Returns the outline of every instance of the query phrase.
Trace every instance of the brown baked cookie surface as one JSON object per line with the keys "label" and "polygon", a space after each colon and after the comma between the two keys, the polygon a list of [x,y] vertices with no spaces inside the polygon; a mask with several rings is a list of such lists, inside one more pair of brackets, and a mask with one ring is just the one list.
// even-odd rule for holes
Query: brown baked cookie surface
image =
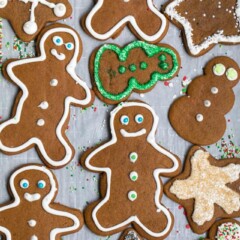
{"label": "brown baked cookie surface", "polygon": [[165,14],[169,19],[171,21],[181,29],[183,33],[184,42],[188,52],[193,56],[199,56],[204,54],[217,44],[219,43],[228,44],[236,44],[240,43],[240,30],[239,26],[240,8],[237,0],[229,0],[225,1],[219,0],[211,0],[207,1],[195,0],[172,0],[165,5]]}
{"label": "brown baked cookie surface", "polygon": [[240,181],[240,159],[233,158],[231,159],[225,159],[217,160],[210,155],[206,150],[197,146],[193,146],[190,150],[186,159],[184,170],[181,174],[168,182],[164,187],[164,191],[169,198],[180,204],[185,208],[188,221],[192,229],[196,233],[201,234],[207,231],[213,224],[217,218],[240,217],[240,191],[239,187]]}
{"label": "brown baked cookie surface", "polygon": [[44,166],[40,165],[24,165],[12,174],[9,181],[9,191],[12,196],[12,201],[6,204],[0,205],[0,231],[6,239],[19,240],[27,239],[32,240],[58,240],[63,236],[79,231],[82,227],[84,223],[82,214],[79,210],[67,207],[58,203],[53,203],[58,191],[58,186],[56,178],[52,172]]}
{"label": "brown baked cookie surface", "polygon": [[240,239],[240,222],[234,219],[223,219],[214,223],[212,227],[210,229],[208,235],[209,239],[205,239],[208,240],[236,240]]}
{"label": "brown baked cookie surface", "polygon": [[239,81],[240,73],[238,64],[233,60],[227,57],[216,57],[207,64],[204,70],[204,75],[198,77],[193,80],[188,87],[186,96],[181,97],[174,101],[169,110],[169,119],[172,126],[179,135],[186,140],[194,144],[201,145],[209,145],[218,141],[223,135],[226,129],[226,121],[224,115],[228,113],[234,105],[235,97],[233,90],[233,88]]}
{"label": "brown baked cookie surface", "polygon": [[1,0],[0,5],[0,17],[4,18],[8,20],[12,26],[17,36],[23,41],[28,42],[34,39],[48,22],[52,22],[66,18],[70,16],[72,12],[72,7],[68,0],[33,0],[35,1],[29,0]]}
{"label": "brown baked cookie surface", "polygon": [[134,229],[130,228],[129,228],[125,230],[120,237],[119,240],[142,240],[142,239]]}
{"label": "brown baked cookie surface", "polygon": [[40,35],[37,44],[38,51],[39,53],[37,57],[19,60],[8,60],[3,67],[3,73],[6,78],[16,84],[20,89],[15,101],[12,113],[12,118],[0,124],[0,150],[7,154],[15,154],[23,152],[35,146],[41,158],[47,166],[54,168],[64,167],[74,156],[74,150],[65,134],[69,118],[71,104],[82,107],[90,106],[94,99],[92,91],[88,87],[86,83],[78,77],[75,71],[76,64],[80,59],[82,51],[82,44],[79,36],[75,30],[65,25],[59,24],[48,26]]}
{"label": "brown baked cookie surface", "polygon": [[125,230],[130,223],[134,229],[143,237],[149,239],[165,239],[171,231],[174,223],[173,217],[169,210],[161,204],[162,192],[162,184],[160,176],[170,177],[179,173],[181,163],[177,156],[174,155],[156,143],[155,134],[158,122],[158,117],[150,106],[142,102],[126,102],[121,104],[111,112],[110,124],[112,139],[108,142],[88,151],[82,156],[81,161],[82,165],[90,171],[102,173],[101,177],[100,186],[101,199],[90,204],[85,211],[85,221],[89,228],[95,233],[99,235],[109,235]]}
{"label": "brown baked cookie surface", "polygon": [[84,29],[91,35],[95,38],[101,40],[106,40],[110,38],[114,38],[118,36],[126,25],[128,25],[131,31],[140,39],[148,42],[155,43],[160,41],[164,37],[167,32],[168,28],[168,22],[165,17],[154,5],[152,0],[98,0],[92,10],[88,14],[82,21]]}
{"label": "brown baked cookie surface", "polygon": [[143,93],[147,92],[153,89],[158,82],[170,80],[177,75],[181,65],[180,57],[174,48],[165,44],[155,45],[140,41],[134,41],[123,47],[122,48],[114,44],[105,44],[94,51],[90,59],[90,72],[94,91],[99,98],[101,100],[108,104],[116,104],[129,98],[132,92]]}

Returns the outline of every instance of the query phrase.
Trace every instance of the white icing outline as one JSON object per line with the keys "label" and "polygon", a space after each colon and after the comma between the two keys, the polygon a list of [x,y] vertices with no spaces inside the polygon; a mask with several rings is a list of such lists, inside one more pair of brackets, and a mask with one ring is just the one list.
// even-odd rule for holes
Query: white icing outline
{"label": "white icing outline", "polygon": [[51,54],[55,57],[57,57],[55,58],[61,61],[65,60],[66,57],[65,54],[62,53],[58,53],[56,49],[51,49]]}
{"label": "white icing outline", "polygon": [[104,0],[98,0],[96,4],[88,15],[86,19],[86,27],[90,34],[95,38],[101,40],[106,40],[110,38],[119,30],[122,26],[129,22],[135,30],[140,37],[144,40],[149,42],[153,42],[156,41],[161,38],[161,36],[165,31],[167,25],[167,21],[164,15],[160,13],[154,5],[152,0],[147,0],[148,8],[161,19],[162,23],[162,24],[159,30],[156,34],[152,35],[148,35],[143,32],[139,27],[136,22],[135,17],[129,15],[122,19],[111,29],[107,32],[103,34],[100,34],[95,31],[92,27],[91,23],[93,18],[95,14],[102,6],[104,2]]}
{"label": "white icing outline", "polygon": [[51,34],[59,32],[65,32],[71,34],[75,41],[75,51],[73,57],[69,63],[66,67],[66,70],[73,79],[85,90],[86,94],[86,98],[82,100],[78,100],[70,96],[66,97],[65,102],[65,108],[64,113],[56,129],[56,134],[59,140],[65,148],[66,154],[64,158],[59,161],[55,161],[48,156],[41,140],[35,137],[30,139],[22,145],[14,148],[4,146],[0,139],[0,149],[6,152],[14,153],[15,152],[20,152],[32,145],[35,144],[37,145],[43,157],[51,166],[56,167],[60,167],[66,165],[71,159],[72,153],[72,149],[65,140],[62,135],[62,128],[69,114],[70,108],[70,104],[74,103],[78,105],[86,105],[90,103],[91,99],[91,94],[90,90],[87,85],[83,80],[79,78],[75,72],[75,68],[77,64],[77,60],[79,53],[80,45],[78,36],[75,31],[69,28],[61,27],[56,27],[58,28],[53,28],[47,31],[42,37],[39,44],[40,50],[40,56],[38,57],[20,60],[12,62],[8,64],[6,70],[9,76],[16,85],[20,87],[23,93],[18,103],[15,116],[4,123],[0,124],[0,134],[3,129],[9,125],[19,123],[23,106],[23,105],[29,94],[27,87],[15,76],[13,72],[13,68],[17,66],[34,62],[43,61],[46,59],[46,54],[44,48],[44,44],[46,40]]}
{"label": "white icing outline", "polygon": [[[175,7],[179,6],[179,4],[186,0],[174,0],[174,1],[167,5],[166,9],[165,7],[165,12],[170,18],[175,20],[181,24],[184,29],[187,45],[192,55],[196,55],[201,54],[202,51],[208,49],[212,44],[225,43],[240,43],[240,36],[236,35],[230,36],[224,36],[223,33],[224,31],[220,29],[216,33],[209,37],[199,45],[194,45],[192,37],[193,33],[192,32],[193,30],[191,25],[189,21],[184,17],[179,14],[175,9]],[[240,9],[240,0],[237,0],[237,3],[235,12],[237,13]],[[236,17],[239,19],[240,15]]]}
{"label": "white icing outline", "polygon": [[[159,197],[161,193],[161,182],[159,176],[162,173],[169,173],[174,172],[179,168],[179,163],[175,156],[171,153],[164,149],[156,143],[155,134],[157,127],[159,119],[153,109],[148,105],[144,103],[136,102],[126,102],[122,103],[111,112],[110,125],[111,133],[113,138],[108,142],[99,147],[89,154],[85,161],[86,167],[90,170],[98,172],[105,172],[107,176],[107,189],[105,198],[95,207],[92,213],[92,217],[95,224],[100,231],[107,232],[112,231],[130,224],[131,222],[135,222],[148,234],[154,237],[159,237],[163,236],[168,233],[171,227],[172,223],[172,219],[170,213],[167,208],[161,205]],[[110,196],[111,175],[112,173],[110,168],[104,167],[104,168],[92,166],[90,163],[91,158],[96,154],[106,148],[116,143],[117,139],[116,133],[114,127],[114,119],[116,114],[124,107],[134,107],[136,106],[143,107],[147,109],[152,113],[154,120],[152,128],[147,138],[148,143],[149,143],[159,152],[170,158],[173,162],[173,167],[167,169],[159,168],[154,170],[153,175],[155,179],[157,187],[155,194],[155,203],[157,208],[156,211],[159,212],[163,212],[168,220],[168,223],[164,231],[157,233],[153,232],[143,225],[137,216],[132,216],[123,222],[119,224],[109,228],[105,228],[98,222],[97,215],[98,210],[109,200]]]}
{"label": "white icing outline", "polygon": [[[51,214],[58,216],[62,216],[71,219],[74,223],[74,225],[70,227],[64,228],[56,228],[51,230],[50,235],[50,240],[55,240],[57,234],[62,233],[75,231],[80,225],[80,222],[78,218],[74,215],[70,213],[57,210],[50,208],[50,206],[49,205],[54,198],[57,188],[55,180],[53,176],[53,173],[45,167],[43,166],[31,165],[29,166],[23,167],[19,169],[12,174],[10,178],[10,188],[13,195],[14,200],[15,201],[10,204],[2,207],[0,207],[0,213],[6,210],[17,207],[21,203],[20,200],[19,196],[15,188],[14,184],[14,180],[17,175],[25,171],[32,170],[37,170],[45,173],[49,178],[51,186],[51,190],[50,191],[42,200],[42,206],[45,211]],[[9,230],[5,228],[0,226],[0,230],[6,236],[6,240],[11,240],[11,234]]]}

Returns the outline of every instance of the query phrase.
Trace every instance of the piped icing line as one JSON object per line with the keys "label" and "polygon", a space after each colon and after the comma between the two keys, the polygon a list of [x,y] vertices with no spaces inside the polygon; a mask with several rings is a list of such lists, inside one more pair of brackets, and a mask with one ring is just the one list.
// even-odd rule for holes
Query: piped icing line
{"label": "piped icing line", "polygon": [[72,153],[72,149],[65,140],[62,135],[62,128],[69,114],[70,108],[70,104],[73,103],[80,105],[87,105],[91,100],[91,94],[90,90],[85,82],[76,75],[75,68],[77,64],[77,59],[80,49],[80,45],[78,37],[76,33],[71,29],[62,27],[58,27],[49,30],[43,35],[40,41],[40,56],[35,58],[30,58],[12,62],[8,64],[6,70],[9,76],[21,89],[23,93],[20,99],[17,107],[15,116],[4,123],[0,124],[0,134],[3,129],[9,125],[19,123],[24,102],[28,97],[29,93],[27,87],[22,83],[20,79],[15,76],[13,72],[13,68],[17,66],[34,62],[43,61],[46,59],[46,53],[44,49],[44,44],[47,38],[52,34],[58,32],[64,32],[68,33],[72,35],[75,41],[75,51],[73,57],[67,66],[66,70],[69,74],[76,82],[76,83],[83,87],[86,93],[86,98],[82,100],[79,100],[69,96],[65,99],[65,110],[63,115],[56,129],[56,134],[59,140],[65,148],[66,154],[64,158],[59,161],[55,161],[48,156],[43,145],[41,139],[34,137],[30,139],[25,143],[20,146],[13,148],[4,146],[0,139],[0,149],[4,151],[13,153],[15,152],[19,152],[25,149],[34,144],[36,144],[41,152],[45,160],[51,165],[55,167],[59,167],[65,165],[70,161]]}
{"label": "piped icing line", "polygon": [[[96,54],[94,61],[94,80],[98,90],[104,97],[114,101],[118,101],[121,100],[127,96],[129,96],[134,89],[141,90],[146,90],[151,88],[159,81],[164,81],[169,79],[173,77],[179,69],[179,63],[178,58],[175,52],[171,49],[166,47],[162,47],[157,45],[151,44],[146,43],[142,41],[134,41],[122,48],[120,48],[113,44],[105,44],[99,48]],[[149,77],[149,81],[143,84],[139,83],[137,79],[133,78],[129,78],[128,84],[124,91],[117,94],[111,93],[104,88],[102,81],[99,75],[100,68],[100,64],[103,53],[108,50],[113,51],[118,55],[118,61],[122,62],[126,61],[128,57],[130,51],[137,48],[141,48],[145,53],[147,57],[152,57],[156,54],[160,53],[164,53],[168,55],[172,58],[172,67],[169,71],[164,73],[154,72]]]}
{"label": "piped icing line", "polygon": [[167,21],[164,15],[160,13],[160,11],[155,8],[153,4],[152,0],[147,0],[148,7],[150,11],[151,11],[155,14],[161,19],[162,23],[162,24],[159,30],[156,34],[152,35],[148,35],[143,32],[139,27],[136,22],[135,18],[131,15],[129,15],[125,17],[121,20],[111,29],[107,32],[103,34],[100,34],[95,31],[92,26],[92,19],[96,13],[102,6],[104,2],[104,0],[98,0],[97,4],[94,7],[88,15],[86,19],[86,27],[90,34],[95,38],[101,40],[105,40],[112,37],[111,36],[116,32],[124,25],[129,22],[130,22],[132,26],[141,38],[145,40],[145,41],[152,42],[157,41],[163,34],[165,30],[167,25]]}
{"label": "piped icing line", "polygon": [[[57,188],[55,180],[51,171],[49,170],[44,166],[30,165],[32,166],[26,166],[19,169],[12,174],[10,178],[10,189],[11,189],[14,200],[15,201],[10,204],[2,207],[0,207],[0,213],[5,210],[17,207],[20,203],[20,199],[14,185],[14,180],[17,175],[23,172],[30,170],[35,170],[40,171],[46,174],[49,178],[51,186],[50,192],[42,199],[42,206],[45,211],[51,214],[58,216],[62,216],[70,219],[74,222],[73,226],[64,228],[57,228],[53,229],[50,233],[50,240],[55,240],[57,235],[60,233],[69,232],[76,230],[80,225],[80,222],[78,218],[72,214],[67,212],[65,212],[58,210],[53,209],[49,206],[52,200],[53,200],[57,190]],[[12,238],[11,233],[5,228],[0,226],[0,231],[2,231],[6,236],[7,240],[11,240]]]}
{"label": "piped icing line", "polygon": [[[184,17],[179,14],[175,9],[175,8],[179,6],[181,2],[186,1],[184,0],[174,0],[174,1],[167,5],[166,9],[165,7],[165,12],[170,18],[175,20],[181,24],[184,29],[187,45],[192,55],[196,55],[200,54],[202,50],[208,49],[210,45],[220,43],[239,43],[240,41],[240,36],[235,35],[231,36],[224,36],[223,33],[224,31],[220,28],[216,33],[211,36],[210,36],[204,41],[201,44],[197,45],[194,44],[192,39],[193,31],[192,27],[189,21]],[[238,20],[240,16],[240,1],[238,0],[236,7],[236,13]]]}
{"label": "piped icing line", "polygon": [[[161,184],[159,176],[162,173],[169,173],[174,172],[178,169],[179,165],[178,161],[174,155],[164,149],[156,143],[155,138],[155,134],[157,127],[159,119],[157,115],[149,105],[143,103],[137,102],[126,102],[122,103],[111,112],[110,123],[110,128],[112,136],[111,140],[105,144],[101,146],[87,156],[85,164],[87,168],[94,171],[101,172],[105,172],[107,176],[107,188],[106,195],[102,201],[95,207],[92,213],[92,217],[94,222],[99,230],[106,232],[112,231],[130,224],[132,222],[136,222],[145,232],[154,237],[159,237],[163,236],[168,233],[171,227],[172,223],[172,219],[168,209],[163,206],[160,202],[159,197],[161,193]],[[110,199],[110,192],[111,178],[112,172],[110,168],[103,168],[92,166],[90,162],[92,157],[99,152],[108,147],[116,143],[117,139],[116,134],[114,128],[114,119],[116,114],[124,107],[131,107],[134,106],[139,106],[144,107],[150,111],[153,115],[154,121],[152,128],[147,138],[147,140],[156,150],[170,158],[173,162],[173,168],[163,169],[164,168],[155,169],[153,173],[157,186],[154,199],[157,208],[157,212],[163,212],[166,217],[168,222],[166,228],[161,232],[157,233],[152,231],[144,226],[141,222],[137,216],[132,216],[123,222],[112,227],[106,228],[102,226],[99,222],[97,218],[97,213],[102,206]]]}

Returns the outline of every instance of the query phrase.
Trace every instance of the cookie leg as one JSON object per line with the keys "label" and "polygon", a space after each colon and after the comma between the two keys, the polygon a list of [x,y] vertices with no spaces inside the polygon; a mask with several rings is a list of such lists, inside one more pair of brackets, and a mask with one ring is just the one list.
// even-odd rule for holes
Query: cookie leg
{"label": "cookie leg", "polygon": [[143,13],[141,12],[136,13],[135,17],[136,25],[131,23],[130,28],[134,33],[138,37],[144,40],[152,43],[157,42],[163,38],[167,32],[168,24],[164,15],[159,12],[154,12],[149,10]]}
{"label": "cookie leg", "polygon": [[141,212],[137,215],[140,222],[141,223],[135,222],[133,224],[134,227],[140,235],[150,240],[154,239],[165,239],[172,229],[173,225],[173,217],[171,213],[165,208],[161,211],[157,211],[155,207],[154,205],[153,208]]}

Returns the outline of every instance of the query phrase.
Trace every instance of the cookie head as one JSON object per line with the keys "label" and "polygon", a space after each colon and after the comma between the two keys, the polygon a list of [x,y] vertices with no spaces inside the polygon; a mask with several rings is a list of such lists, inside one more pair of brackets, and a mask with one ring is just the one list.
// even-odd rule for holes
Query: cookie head
{"label": "cookie head", "polygon": [[130,102],[126,103],[123,103],[116,108],[111,117],[113,122],[115,132],[117,137],[120,138],[126,137],[127,138],[131,138],[142,137],[146,138],[152,130],[155,119],[152,110],[147,104],[136,102]]}
{"label": "cookie head", "polygon": [[56,188],[56,184],[52,174],[49,170],[42,166],[38,166],[32,165],[34,166],[27,166],[16,171],[11,177],[10,182],[10,186],[12,191],[15,198],[18,197],[24,201],[31,202],[42,201],[47,195],[48,197],[51,195],[50,200],[55,196],[51,193],[55,192]]}
{"label": "cookie head", "polygon": [[73,29],[64,27],[55,27],[57,28],[52,28],[43,34],[43,35],[40,41],[40,46],[41,52],[45,52],[46,53],[46,57],[50,59],[52,61],[58,64],[65,63],[63,64],[68,64],[72,61],[76,62],[80,59],[81,53],[81,42],[80,38],[76,32]]}

